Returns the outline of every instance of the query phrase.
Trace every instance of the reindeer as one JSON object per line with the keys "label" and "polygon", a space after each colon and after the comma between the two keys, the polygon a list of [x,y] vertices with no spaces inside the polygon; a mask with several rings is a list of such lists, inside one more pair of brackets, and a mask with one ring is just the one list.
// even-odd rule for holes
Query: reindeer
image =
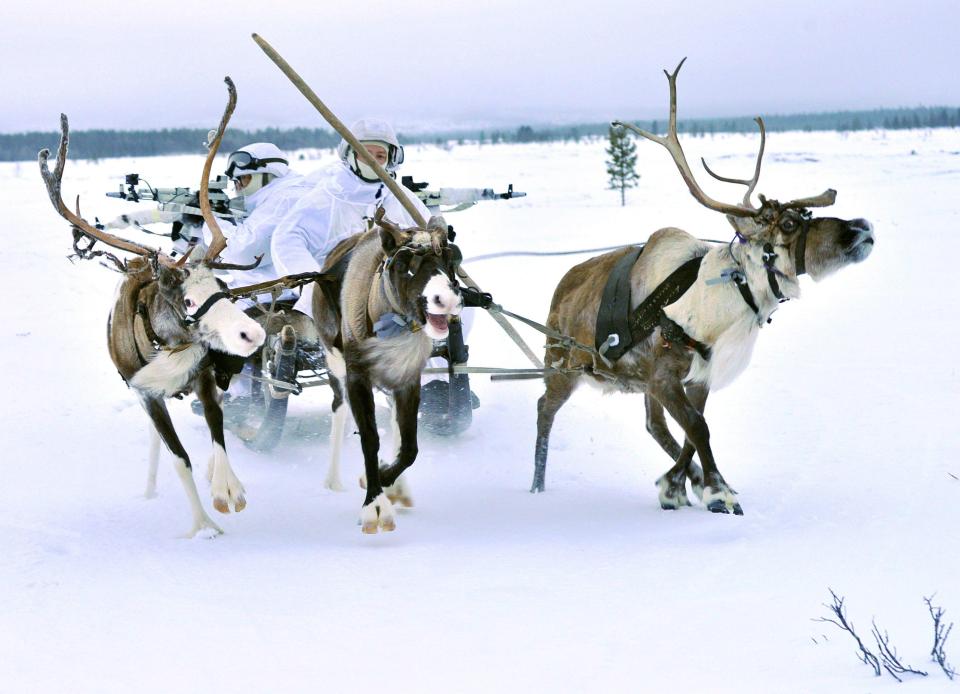
{"label": "reindeer", "polygon": [[[703,162],[708,173],[719,180],[748,186],[741,204],[726,204],[709,198],[698,186],[679,143],[676,126],[676,79],[683,61],[669,74],[670,106],[668,133],[664,138],[625,123],[613,122],[667,148],[693,196],[705,207],[725,214],[737,232],[730,244],[706,243],[675,227],[653,232],[634,262],[629,248],[590,259],[568,271],[554,291],[547,325],[583,344],[615,345],[618,340],[597,334],[597,319],[606,280],[619,261],[628,264],[630,297],[629,335],[632,344],[610,367],[597,362],[597,355],[548,343],[546,354],[545,394],[539,399],[532,492],[543,492],[550,431],[556,414],[584,376],[609,390],[645,393],[647,430],[676,464],[657,480],[661,508],[672,510],[687,504],[686,479],[710,512],[743,514],[737,496],[717,469],[703,412],[709,391],[730,383],[747,365],[760,330],[783,300],[800,298],[798,276],[807,273],[816,281],[844,267],[867,259],[875,243],[870,223],[863,219],[814,218],[809,209],[834,204],[836,192],[830,189],[817,196],[782,203],[759,195],[759,208],[750,202],[758,180],[765,142],[764,121],[756,118],[762,139],[752,180],[719,177]],[[682,448],[668,431],[664,410],[682,427],[686,438]],[[691,460],[695,450],[703,469]],[[686,272],[688,288],[684,291],[681,280]]]}
{"label": "reindeer", "polygon": [[[394,500],[409,504],[409,488],[399,477],[417,457],[417,414],[419,405],[421,373],[433,348],[433,340],[444,340],[449,334],[448,319],[461,313],[462,303],[454,269],[460,260],[459,249],[447,240],[447,226],[442,217],[432,217],[424,228],[415,227],[403,229],[384,218],[382,208],[378,208],[373,229],[346,239],[331,252],[324,268],[327,273],[339,263],[346,263],[342,283],[313,292],[313,315],[323,341],[335,394],[332,439],[334,445],[328,482],[339,480],[337,460],[347,413],[343,406],[344,386],[352,414],[359,428],[364,459],[366,494],[360,517],[363,533],[395,530]],[[399,450],[392,464],[379,467],[379,437],[375,420],[374,387],[390,392],[394,403],[395,433],[399,433]]]}
{"label": "reindeer", "polygon": [[[200,199],[207,202],[205,216],[215,238],[203,260],[187,264],[189,252],[176,261],[152,248],[121,239],[91,225],[80,216],[79,204],[75,215],[62,203],[61,184],[68,146],[68,121],[62,114],[60,143],[53,173],[48,166],[49,151],[45,149],[38,154],[41,172],[54,207],[74,228],[76,249],[81,257],[107,255],[125,273],[108,321],[108,345],[111,358],[124,381],[135,391],[152,424],[146,497],[154,497],[160,439],[175,456],[175,468],[186,492],[192,511],[191,537],[202,530],[216,534],[223,533],[203,509],[192,474],[190,459],[174,430],[164,399],[195,392],[202,403],[214,447],[208,469],[213,505],[220,513],[240,512],[246,506],[245,489],[231,468],[225,449],[219,387],[225,389],[232,374],[238,372],[243,359],[253,354],[266,338],[262,327],[233,304],[225,284],[213,275],[213,270],[239,267],[213,261],[227,244],[210,212],[205,189]],[[90,250],[96,241],[141,256],[124,263],[109,253]],[[228,107],[218,135],[211,147],[202,179],[206,182],[213,157],[232,107]],[[82,235],[92,240],[84,250],[76,245]],[[231,103],[236,99],[231,82]]]}

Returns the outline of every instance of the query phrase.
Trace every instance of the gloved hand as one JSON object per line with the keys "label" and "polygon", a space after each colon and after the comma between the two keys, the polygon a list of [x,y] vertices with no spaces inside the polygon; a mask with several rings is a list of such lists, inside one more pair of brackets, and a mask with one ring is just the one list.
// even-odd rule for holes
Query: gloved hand
{"label": "gloved hand", "polygon": [[[181,220],[184,225],[191,226],[202,226],[204,223],[203,217],[199,214],[193,214],[184,212],[182,216]],[[185,202],[186,206],[199,210],[200,208],[199,193],[193,193],[190,198]]]}
{"label": "gloved hand", "polygon": [[460,290],[463,300],[464,307],[478,307],[486,309],[490,307],[493,303],[493,299],[491,294],[486,292],[482,292],[474,288],[461,286]]}

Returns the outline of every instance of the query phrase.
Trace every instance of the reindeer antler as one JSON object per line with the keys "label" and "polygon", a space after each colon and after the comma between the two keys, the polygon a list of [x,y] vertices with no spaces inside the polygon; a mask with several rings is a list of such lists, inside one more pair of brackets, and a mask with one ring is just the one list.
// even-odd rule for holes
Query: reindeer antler
{"label": "reindeer antler", "polygon": [[707,164],[704,158],[701,158],[701,162],[705,170],[713,177],[718,180],[729,183],[745,185],[749,188],[743,197],[743,206],[755,209],[750,200],[752,194],[758,181],[765,147],[765,125],[761,116],[754,119],[758,125],[760,132],[760,145],[754,175],[750,180],[724,177],[713,172]]}
{"label": "reindeer antler", "polygon": [[228,89],[228,101],[215,136],[210,144],[204,167],[200,184],[199,198],[201,211],[204,220],[211,231],[213,238],[204,259],[212,262],[227,246],[226,240],[212,212],[208,194],[209,180],[213,160],[216,155],[228,122],[235,108],[237,97],[235,85],[230,77],[226,76],[224,80]]}
{"label": "reindeer antler", "polygon": [[[115,248],[143,256],[154,256],[166,265],[173,265],[173,260],[156,249],[118,237],[90,224],[77,213],[72,213],[62,200],[62,177],[67,155],[69,140],[68,117],[61,113],[60,136],[56,163],[52,173],[47,163],[51,152],[45,148],[38,153],[38,163],[50,199],[56,211],[76,229],[90,238]],[[76,204],[79,212],[79,196]]]}
{"label": "reindeer antler", "polygon": [[833,189],[828,189],[819,195],[811,197],[792,200],[781,205],[782,208],[791,208],[795,209],[800,208],[821,207],[825,207],[833,205],[836,199],[837,191]]}
{"label": "reindeer antler", "polygon": [[613,121],[612,125],[626,128],[640,136],[657,143],[666,148],[671,155],[691,193],[700,203],[712,210],[739,217],[755,217],[760,211],[744,205],[732,205],[714,200],[705,193],[697,183],[679,142],[677,133],[676,112],[676,78],[686,58],[684,58],[678,65],[674,72],[670,73],[664,70],[669,82],[670,94],[670,110],[668,132],[664,138],[641,129],[632,124],[621,121]]}

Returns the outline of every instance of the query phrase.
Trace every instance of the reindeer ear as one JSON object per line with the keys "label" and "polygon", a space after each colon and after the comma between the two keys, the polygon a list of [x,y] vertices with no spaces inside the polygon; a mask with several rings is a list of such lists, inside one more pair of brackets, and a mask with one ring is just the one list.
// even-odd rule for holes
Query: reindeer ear
{"label": "reindeer ear", "polygon": [[757,219],[750,217],[737,217],[730,215],[726,215],[726,218],[740,236],[748,237],[757,234],[764,226],[758,223]]}
{"label": "reindeer ear", "polygon": [[405,243],[407,239],[404,233],[397,226],[389,224],[379,226],[379,231],[382,247],[384,251],[388,256],[394,253],[394,251]]}
{"label": "reindeer ear", "polygon": [[167,266],[160,264],[155,274],[157,280],[161,290],[161,292],[168,293],[175,290],[182,282],[182,272],[179,268]]}
{"label": "reindeer ear", "polygon": [[440,255],[442,252],[442,248],[446,246],[448,242],[448,226],[444,218],[439,216],[431,216],[427,224],[426,228],[429,234],[432,248],[435,254]]}

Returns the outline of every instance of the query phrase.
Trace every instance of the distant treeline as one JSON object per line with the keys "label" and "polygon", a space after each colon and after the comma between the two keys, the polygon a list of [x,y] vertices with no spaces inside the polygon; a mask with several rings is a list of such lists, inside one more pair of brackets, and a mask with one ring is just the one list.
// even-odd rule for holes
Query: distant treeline
{"label": "distant treeline", "polygon": [[[912,108],[764,116],[768,131],[855,131],[859,130],[960,127],[960,107],[920,107]],[[70,157],[76,159],[97,159],[111,157],[147,156],[202,152],[207,130],[179,128],[173,129],[135,131],[119,130],[86,130],[71,133]],[[399,136],[401,141],[408,144],[424,143],[445,145],[451,142],[484,144],[576,141],[585,137],[606,136],[609,124],[604,122],[573,125],[538,127],[523,125],[514,130],[460,130]],[[228,129],[220,149],[228,153],[250,142],[269,141],[286,151],[307,148],[334,148],[341,139],[330,130],[302,128],[286,129],[269,128],[253,131]],[[23,161],[35,159],[39,150],[45,147],[55,151],[59,135],[54,132],[29,132],[17,134],[0,134],[0,161]],[[754,132],[757,127],[751,116],[730,118],[684,119],[678,122],[678,132],[696,135],[723,133]],[[634,121],[639,127],[655,132],[664,132],[666,120]]]}

